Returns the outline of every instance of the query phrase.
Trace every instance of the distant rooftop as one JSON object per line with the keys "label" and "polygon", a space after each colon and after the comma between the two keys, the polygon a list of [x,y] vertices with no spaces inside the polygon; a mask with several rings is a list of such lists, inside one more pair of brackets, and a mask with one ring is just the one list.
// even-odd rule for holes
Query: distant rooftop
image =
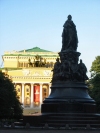
{"label": "distant rooftop", "polygon": [[38,47],[34,47],[30,49],[26,49],[19,51],[9,51],[5,52],[3,56],[34,56],[39,53],[39,55],[41,55],[43,57],[57,57],[58,55],[58,53],[56,52],[54,52],[42,49]]}
{"label": "distant rooftop", "polygon": [[39,47],[35,47],[33,48],[24,50],[18,51],[21,52],[25,52],[23,51],[28,52],[53,52],[51,51],[47,51],[49,50],[40,49]]}

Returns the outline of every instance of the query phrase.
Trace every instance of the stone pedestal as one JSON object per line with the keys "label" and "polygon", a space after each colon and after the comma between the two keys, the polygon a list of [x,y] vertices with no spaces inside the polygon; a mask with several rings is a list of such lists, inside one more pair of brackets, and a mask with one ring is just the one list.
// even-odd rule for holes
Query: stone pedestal
{"label": "stone pedestal", "polygon": [[60,82],[52,84],[51,91],[51,93],[49,97],[44,100],[42,105],[41,108],[41,112],[44,113],[96,113],[96,106],[95,102],[88,94],[87,88],[88,89],[85,83],[79,82]]}

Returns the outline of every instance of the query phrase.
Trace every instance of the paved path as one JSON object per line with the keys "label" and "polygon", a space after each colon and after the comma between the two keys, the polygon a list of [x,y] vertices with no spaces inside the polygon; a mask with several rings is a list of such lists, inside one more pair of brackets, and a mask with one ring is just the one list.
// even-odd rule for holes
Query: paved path
{"label": "paved path", "polygon": [[23,130],[19,129],[15,129],[17,130],[13,129],[7,130],[9,129],[1,130],[0,128],[0,133],[100,133],[100,130],[32,130],[28,129],[30,130],[26,129],[28,130],[24,130],[22,129]]}

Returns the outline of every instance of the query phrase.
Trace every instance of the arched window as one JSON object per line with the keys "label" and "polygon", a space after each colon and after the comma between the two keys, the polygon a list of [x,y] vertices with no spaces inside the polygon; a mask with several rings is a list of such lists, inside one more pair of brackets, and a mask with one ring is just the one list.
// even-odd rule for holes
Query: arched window
{"label": "arched window", "polygon": [[42,100],[43,100],[48,97],[49,93],[49,86],[47,85],[43,85],[42,90]]}
{"label": "arched window", "polygon": [[20,102],[22,102],[22,85],[20,84],[16,84],[15,88],[16,88],[17,95]]}
{"label": "arched window", "polygon": [[30,106],[31,102],[30,98],[31,100],[31,89],[30,84],[26,84],[25,87],[25,92],[24,97],[25,101],[23,102],[25,102],[25,106],[28,107]]}

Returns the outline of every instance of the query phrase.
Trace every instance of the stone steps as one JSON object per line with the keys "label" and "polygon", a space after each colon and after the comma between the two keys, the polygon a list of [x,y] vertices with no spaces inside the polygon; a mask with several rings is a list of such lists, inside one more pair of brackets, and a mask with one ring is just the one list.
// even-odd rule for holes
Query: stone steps
{"label": "stone steps", "polygon": [[48,123],[50,124],[45,123],[41,123],[43,124],[40,126],[45,127],[45,124],[47,128],[47,124],[48,126],[48,128],[51,127],[57,128],[61,128],[61,127],[69,129],[70,128],[85,128],[83,129],[88,128],[86,129],[96,128],[100,129],[100,124],[71,124],[57,123]]}
{"label": "stone steps", "polygon": [[45,118],[45,119],[41,124],[42,126],[46,124],[48,124],[49,127],[65,127],[67,125],[73,127],[84,127],[84,128],[88,126],[86,125],[88,125],[94,128],[100,128],[100,115],[98,114],[81,114],[83,113],[79,114],[73,113],[74,114],[69,113],[71,114],[66,113],[64,114],[48,114]]}
{"label": "stone steps", "polygon": [[62,124],[60,123],[69,124],[81,124],[79,123],[86,124],[100,124],[100,121],[96,120],[91,120],[93,121],[89,120],[64,120],[60,119],[62,120],[48,120],[45,122],[49,124],[50,123],[57,123]]}
{"label": "stone steps", "polygon": [[[77,118],[76,116],[74,117],[67,116],[69,117],[65,116],[52,116],[48,118],[51,120],[56,120],[54,119],[58,120],[62,120],[60,119],[65,120],[77,120]],[[92,117],[88,117],[88,120],[98,120],[100,118]],[[78,120],[87,120],[87,117],[78,117]]]}

